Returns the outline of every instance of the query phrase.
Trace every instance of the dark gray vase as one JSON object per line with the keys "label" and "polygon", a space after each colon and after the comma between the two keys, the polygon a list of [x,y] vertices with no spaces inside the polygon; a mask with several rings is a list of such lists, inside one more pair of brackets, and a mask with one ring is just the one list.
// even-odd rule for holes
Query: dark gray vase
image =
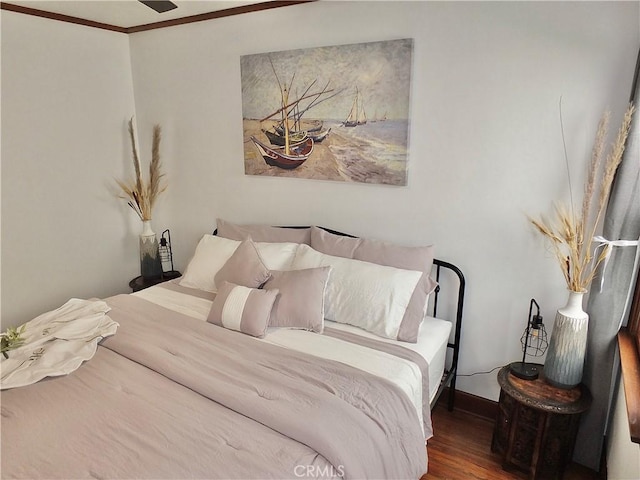
{"label": "dark gray vase", "polygon": [[140,236],[139,246],[140,254],[140,267],[142,277],[146,279],[156,279],[161,277],[163,272],[161,260],[159,252],[159,244],[155,232],[152,230],[150,221],[143,221],[143,230]]}

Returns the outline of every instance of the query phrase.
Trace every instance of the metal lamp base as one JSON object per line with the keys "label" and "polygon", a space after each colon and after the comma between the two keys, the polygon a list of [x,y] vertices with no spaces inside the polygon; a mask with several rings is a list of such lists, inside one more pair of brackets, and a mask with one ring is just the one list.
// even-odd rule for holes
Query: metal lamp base
{"label": "metal lamp base", "polygon": [[515,376],[522,379],[527,380],[534,380],[538,378],[541,370],[542,370],[542,365],[530,363],[518,362],[510,364],[510,372]]}

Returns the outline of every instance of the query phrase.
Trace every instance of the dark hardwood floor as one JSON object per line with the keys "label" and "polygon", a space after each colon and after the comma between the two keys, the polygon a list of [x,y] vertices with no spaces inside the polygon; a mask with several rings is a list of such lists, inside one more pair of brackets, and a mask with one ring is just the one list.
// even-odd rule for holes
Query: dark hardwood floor
{"label": "dark hardwood floor", "polygon": [[[429,472],[420,480],[471,480],[475,479],[498,480],[513,480],[528,479],[527,474],[519,471],[504,471],[501,466],[500,456],[493,454],[490,449],[493,430],[493,421],[486,418],[458,410],[448,412],[445,406],[437,405],[432,414],[434,437],[428,442]],[[599,475],[595,472],[577,464],[571,464],[565,473],[564,480],[599,480]]]}

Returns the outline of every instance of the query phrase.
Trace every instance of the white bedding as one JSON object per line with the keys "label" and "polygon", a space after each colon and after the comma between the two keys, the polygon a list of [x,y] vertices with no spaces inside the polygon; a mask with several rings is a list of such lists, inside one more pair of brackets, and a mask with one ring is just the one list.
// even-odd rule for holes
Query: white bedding
{"label": "white bedding", "polygon": [[30,385],[46,377],[66,375],[77,369],[83,362],[92,358],[96,351],[98,342],[103,338],[115,334],[118,326],[107,314],[111,308],[104,302],[72,298],[59,308],[42,314],[25,324],[23,336],[24,344],[10,351],[8,358],[0,355],[0,390]]}
{"label": "white bedding", "polygon": [[[414,363],[390,354],[313,332],[283,328],[269,328],[266,336],[259,340],[329,359],[342,362],[386,379],[394,383],[405,392],[414,404],[422,425],[422,377],[419,367]],[[440,380],[444,372],[447,346],[452,325],[450,322],[432,317],[426,317],[420,328],[417,344],[409,343],[383,338],[353,326],[329,321],[324,324],[328,327],[345,331],[364,337],[392,344],[400,345],[421,355],[429,364],[429,402],[433,399],[440,384]],[[212,303],[210,299],[194,296],[157,285],[132,294],[163,307],[201,320],[206,321]]]}

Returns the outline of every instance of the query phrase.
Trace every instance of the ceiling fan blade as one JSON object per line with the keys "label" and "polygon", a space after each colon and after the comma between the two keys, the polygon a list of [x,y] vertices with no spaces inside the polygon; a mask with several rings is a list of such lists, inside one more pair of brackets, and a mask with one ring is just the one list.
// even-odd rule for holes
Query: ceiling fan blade
{"label": "ceiling fan blade", "polygon": [[177,5],[170,1],[166,0],[139,0],[140,2],[149,7],[159,13],[163,13],[177,8]]}

